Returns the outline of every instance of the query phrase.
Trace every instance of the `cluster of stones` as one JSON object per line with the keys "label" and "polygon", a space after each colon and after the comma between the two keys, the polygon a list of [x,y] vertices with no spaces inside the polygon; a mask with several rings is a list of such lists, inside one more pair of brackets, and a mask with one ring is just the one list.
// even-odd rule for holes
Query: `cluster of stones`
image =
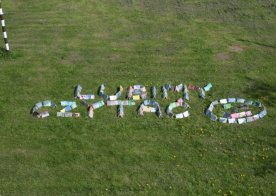
{"label": "cluster of stones", "polygon": [[[74,90],[74,97],[79,100],[87,109],[87,115],[90,119],[94,117],[94,111],[105,106],[117,106],[117,116],[123,118],[124,116],[124,106],[134,106],[138,100],[143,100],[138,109],[138,114],[144,117],[144,113],[155,113],[160,119],[162,116],[162,111],[158,102],[147,98],[147,92],[145,86],[141,85],[135,85],[127,87],[127,95],[125,99],[119,100],[122,96],[123,92],[123,87],[119,86],[115,94],[111,95],[107,95],[105,92],[105,85],[101,84],[98,91],[98,94],[101,100],[94,103],[88,103],[89,100],[95,99],[95,94],[82,94],[82,87],[78,84]],[[211,103],[205,113],[209,117],[214,121],[218,121],[222,123],[227,123],[231,124],[235,123],[242,124],[255,121],[267,115],[267,109],[258,101],[247,100],[240,98],[226,98],[224,99],[216,100]],[[212,87],[211,83],[202,88],[191,84],[188,85],[180,84],[173,87],[169,84],[166,84],[161,87],[162,97],[164,99],[168,99],[168,91],[180,92],[183,93],[181,98],[178,99],[174,102],[170,103],[166,109],[166,113],[169,117],[179,119],[186,118],[191,115],[188,110],[190,107],[188,103],[189,99],[189,89],[197,92],[199,97],[205,99],[205,92],[209,91]],[[80,117],[80,113],[71,111],[78,107],[75,101],[61,101],[60,103],[64,108],[57,113],[57,117]],[[49,116],[49,111],[41,111],[41,108],[46,107],[56,107],[57,105],[49,99],[45,101],[39,102],[34,105],[31,111],[32,115],[39,118],[45,118]],[[220,105],[226,110],[231,109],[231,112],[227,111],[220,117],[214,114],[214,108]],[[151,98],[155,99],[157,95],[157,90],[154,85],[151,89]],[[259,113],[253,115],[250,107],[258,108]],[[175,113],[174,111],[177,107],[183,108],[185,112]]]}
{"label": "cluster of stones", "polygon": [[162,113],[159,103],[153,100],[144,100],[144,101],[140,106],[138,110],[138,114],[142,116],[144,115],[144,112],[149,112],[156,113],[156,114],[159,118],[162,117]]}
{"label": "cluster of stones", "polygon": [[44,107],[56,107],[57,105],[53,102],[50,100],[44,100],[46,101],[39,102],[35,104],[31,110],[31,114],[35,117],[40,118],[45,118],[49,116],[49,111],[41,111],[43,112],[39,111],[39,110]]}
{"label": "cluster of stones", "polygon": [[[218,121],[222,123],[227,123],[231,124],[235,123],[242,124],[256,121],[257,120],[264,117],[267,113],[267,111],[265,107],[258,101],[247,100],[240,98],[226,98],[224,99],[216,100],[212,102],[206,111],[206,115],[212,119],[212,121]],[[222,117],[217,117],[213,112],[214,108],[218,105],[222,105],[224,109],[229,109],[233,107],[232,105],[237,103],[240,104],[239,106],[234,108],[234,112],[233,113],[227,112],[226,111]],[[252,107],[259,108],[260,112],[257,114],[252,114],[252,111],[250,111],[250,106]],[[245,110],[241,112],[238,112],[238,108],[239,109]]]}
{"label": "cluster of stones", "polygon": [[175,117],[177,119],[189,117],[190,115],[189,111],[186,111],[182,113],[177,113],[176,115],[173,111],[173,109],[177,108],[178,107],[182,107],[186,109],[190,108],[189,104],[186,101],[185,103],[185,99],[181,98],[179,99],[175,102],[171,103],[167,108],[166,113],[171,117]]}

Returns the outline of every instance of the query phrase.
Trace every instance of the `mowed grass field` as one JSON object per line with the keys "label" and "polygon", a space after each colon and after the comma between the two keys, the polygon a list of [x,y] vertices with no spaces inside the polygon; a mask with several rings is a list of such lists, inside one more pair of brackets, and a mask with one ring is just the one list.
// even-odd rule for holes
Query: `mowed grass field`
{"label": "mowed grass field", "polygon": [[[276,190],[276,156],[275,152],[276,138],[275,128],[276,70],[276,2],[271,0],[210,0],[206,1],[190,0],[65,0],[49,0],[45,1],[33,0],[3,0],[2,4],[5,14],[7,31],[11,50],[11,54],[6,54],[1,40],[0,66],[0,195],[172,195],[274,195]],[[114,94],[118,86],[122,85],[125,90],[129,85],[140,84],[146,85],[148,91],[153,84],[159,88],[168,82],[174,85],[182,83],[204,86],[210,81],[213,85],[212,91],[208,92],[206,100],[200,100],[193,91],[189,100],[191,117],[181,120],[171,119],[165,115],[160,119],[153,114],[147,114],[143,117],[137,115],[138,101],[135,107],[125,107],[125,116],[122,120],[116,117],[116,107],[106,107],[96,110],[94,118],[89,120],[86,116],[86,109],[78,102],[78,107],[74,111],[82,113],[80,118],[57,118],[55,113],[63,108],[59,105],[56,109],[50,109],[50,117],[46,119],[35,119],[30,114],[30,110],[35,103],[49,99],[57,103],[63,100],[73,100],[73,90],[75,85],[82,84],[83,93],[96,93],[100,84],[104,83],[108,94]],[[204,111],[212,100],[228,97],[240,97],[254,100],[258,99],[267,107],[268,115],[264,118],[255,122],[242,125],[230,125],[213,122],[204,115]],[[169,92],[169,100],[163,100],[158,89],[158,100],[164,113],[167,105],[183,94]]]}

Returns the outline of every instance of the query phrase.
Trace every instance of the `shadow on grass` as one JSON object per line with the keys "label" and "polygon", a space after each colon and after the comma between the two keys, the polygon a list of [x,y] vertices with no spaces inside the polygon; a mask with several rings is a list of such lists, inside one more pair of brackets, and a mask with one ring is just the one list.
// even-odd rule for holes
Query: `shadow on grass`
{"label": "shadow on grass", "polygon": [[261,99],[264,104],[270,106],[274,106],[276,101],[276,91],[275,93],[276,85],[266,83],[260,80],[257,80],[247,77],[248,83],[250,84],[248,88],[246,89],[245,89],[244,93],[248,94],[251,97],[257,99]]}
{"label": "shadow on grass", "polygon": [[4,47],[0,47],[0,60],[3,59],[7,59],[7,60],[20,58],[21,57],[23,56],[22,53],[18,53],[18,51],[7,51]]}
{"label": "shadow on grass", "polygon": [[11,56],[10,53],[11,55],[11,53],[2,47],[0,47],[0,58],[5,58]]}
{"label": "shadow on grass", "polygon": [[268,159],[268,160],[263,163],[262,166],[255,168],[255,175],[258,176],[263,177],[268,174],[274,174],[276,170],[276,166],[274,165],[273,160]]}
{"label": "shadow on grass", "polygon": [[3,59],[16,59],[18,57],[23,56],[20,54],[15,54],[14,52],[8,51],[4,48],[2,47],[0,47],[0,60]]}
{"label": "shadow on grass", "polygon": [[269,44],[265,43],[263,43],[256,41],[252,41],[245,39],[237,39],[238,41],[245,42],[258,45],[260,46],[272,48],[276,49],[276,46],[274,45]]}
{"label": "shadow on grass", "polygon": [[[263,81],[258,79],[254,79],[247,77],[248,83],[250,84],[249,86],[244,92],[253,98],[259,99],[263,102],[265,106],[269,106],[272,107],[275,105],[276,93],[275,88],[276,90],[276,85],[274,84],[267,83]],[[261,157],[259,166],[254,168],[255,172],[255,176],[264,177],[264,176],[274,174],[276,170],[276,166],[275,166],[273,158],[269,158],[264,160]],[[275,148],[275,144],[274,143],[266,142],[266,144],[272,146],[270,147]],[[275,137],[273,132],[273,136],[272,134],[271,137]],[[262,142],[264,141],[259,141]]]}

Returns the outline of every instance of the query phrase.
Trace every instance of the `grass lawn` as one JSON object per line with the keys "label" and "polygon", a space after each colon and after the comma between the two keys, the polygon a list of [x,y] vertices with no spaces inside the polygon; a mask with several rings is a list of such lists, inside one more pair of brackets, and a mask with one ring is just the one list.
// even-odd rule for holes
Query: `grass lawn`
{"label": "grass lawn", "polygon": [[[5,15],[8,37],[12,53],[6,54],[1,40],[0,62],[0,195],[137,195],[274,195],[276,190],[276,135],[275,131],[276,99],[276,2],[271,0],[210,0],[206,1],[192,0],[51,0],[44,1],[37,0],[3,0],[2,4]],[[152,114],[147,114],[143,117],[137,115],[138,102],[136,107],[125,107],[125,118],[119,120],[116,116],[116,107],[105,107],[95,111],[94,119],[86,118],[86,109],[78,102],[78,107],[75,111],[81,112],[81,118],[56,118],[56,114],[62,107],[51,109],[51,116],[46,119],[35,119],[30,114],[30,110],[35,103],[49,99],[57,103],[62,100],[73,100],[73,89],[76,84],[81,84],[85,93],[96,93],[100,84],[105,83],[107,94],[113,94],[120,84],[126,89],[129,85],[142,84],[149,88],[154,85],[159,88],[169,81],[172,85],[187,83],[203,86],[211,82],[213,87],[205,100],[200,100],[196,93],[192,93],[189,101],[191,117],[181,120],[171,119],[165,115],[160,119]],[[242,125],[230,125],[212,121],[204,115],[204,110],[213,100],[228,97],[239,97],[251,99],[258,99],[267,107],[268,115],[264,118],[255,122]],[[158,100],[164,114],[166,106],[177,98],[182,94],[169,92],[169,99],[164,101],[158,91]]]}

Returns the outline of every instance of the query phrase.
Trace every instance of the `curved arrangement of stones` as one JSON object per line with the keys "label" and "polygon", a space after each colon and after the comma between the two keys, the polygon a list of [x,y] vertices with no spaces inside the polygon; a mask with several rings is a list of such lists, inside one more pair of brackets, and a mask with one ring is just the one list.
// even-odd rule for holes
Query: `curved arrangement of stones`
{"label": "curved arrangement of stones", "polygon": [[[240,98],[226,98],[224,99],[216,100],[212,102],[206,111],[206,115],[212,119],[212,121],[218,121],[222,123],[227,123],[231,124],[235,123],[242,124],[256,121],[257,120],[264,117],[267,113],[266,107],[261,104],[261,102],[257,101],[247,100]],[[214,108],[218,105],[222,105],[224,109],[229,109],[233,107],[232,104],[236,104],[236,103],[240,104],[239,106],[234,108],[234,112],[233,113],[227,112],[226,111],[222,117],[217,117],[213,112]],[[249,108],[250,106],[252,107],[259,108],[260,112],[256,114],[252,114],[252,113]],[[239,109],[245,110],[242,112],[238,112],[238,108]]]}
{"label": "curved arrangement of stones", "polygon": [[44,100],[46,101],[39,102],[34,105],[31,111],[32,115],[39,118],[45,118],[49,116],[49,111],[41,111],[43,112],[39,111],[39,110],[44,107],[56,107],[57,105],[53,102],[50,100]]}
{"label": "curved arrangement of stones", "polygon": [[74,97],[79,99],[82,100],[86,100],[95,99],[95,95],[93,94],[87,94],[85,95],[81,94],[82,88],[79,84],[75,87],[74,92]]}
{"label": "curved arrangement of stones", "polygon": [[118,89],[118,90],[115,95],[110,95],[110,96],[104,93],[106,92],[104,92],[105,88],[104,83],[103,85],[102,83],[99,89],[99,96],[103,98],[105,101],[109,100],[113,101],[116,100],[120,97],[121,97],[123,91],[123,87],[120,85]]}
{"label": "curved arrangement of stones", "polygon": [[171,117],[175,117],[177,119],[185,118],[189,116],[190,116],[190,115],[189,111],[187,111],[180,113],[175,114],[173,111],[174,109],[178,107],[182,107],[186,109],[188,109],[190,106],[184,101],[185,100],[181,98],[179,99],[175,102],[171,103],[167,108],[166,113]]}
{"label": "curved arrangement of stones", "polygon": [[142,99],[146,99],[147,95],[146,87],[142,85],[132,85],[134,86],[130,86],[128,87],[127,96],[128,99],[138,100]]}
{"label": "curved arrangement of stones", "polygon": [[144,101],[140,106],[138,110],[138,114],[142,116],[144,115],[144,112],[149,112],[156,113],[156,114],[159,118],[163,116],[162,115],[161,109],[159,103],[153,100],[144,100]]}

